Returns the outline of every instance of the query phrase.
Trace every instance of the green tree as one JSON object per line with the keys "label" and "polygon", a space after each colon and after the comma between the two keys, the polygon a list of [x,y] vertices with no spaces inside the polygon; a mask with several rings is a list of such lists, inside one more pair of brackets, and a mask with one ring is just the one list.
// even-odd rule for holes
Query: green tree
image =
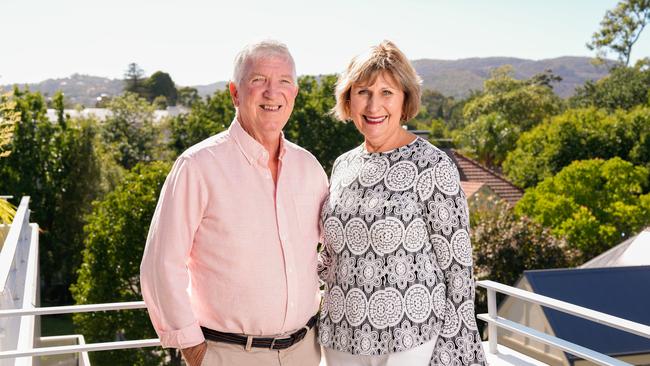
{"label": "green tree", "polygon": [[416,117],[411,121],[409,121],[409,124],[422,123],[427,124],[434,119],[447,121],[448,123],[452,120],[454,109],[458,103],[454,97],[448,97],[435,90],[426,89],[422,91],[421,102],[421,106],[420,111]]}
{"label": "green tree", "polygon": [[522,131],[526,131],[538,124],[548,117],[560,112],[563,104],[561,99],[554,93],[550,84],[559,79],[549,71],[526,80],[518,80],[514,78],[513,66],[507,65],[492,71],[491,77],[484,82],[484,90],[471,98],[465,105],[463,111],[463,116],[468,123],[475,121],[478,117],[492,113],[498,113],[507,121],[516,126]]}
{"label": "green tree", "polygon": [[[83,253],[83,263],[79,270],[77,282],[71,288],[76,304],[85,304],[141,300],[139,277],[139,267],[149,227],[161,188],[171,167],[169,163],[153,162],[148,164],[138,164],[128,173],[114,191],[106,195],[103,200],[94,203],[92,212],[84,229],[86,235]],[[79,332],[85,335],[87,342],[100,342],[113,341],[118,334],[128,340],[156,337],[146,311],[117,311],[113,312],[78,313],[74,315],[73,319]],[[167,355],[171,355],[175,364],[180,364],[178,356],[174,351],[150,349],[127,350],[91,353],[92,363],[98,365],[159,365]]]}
{"label": "green tree", "polygon": [[[526,217],[517,217],[507,203],[498,199],[493,199],[493,203],[471,213],[471,236],[474,260],[474,269],[478,280],[488,279],[513,286],[525,270],[557,268],[569,266],[576,254],[574,250],[568,248],[564,239],[555,237],[548,229]],[[477,312],[487,312],[487,301],[485,291],[477,292]]]}
{"label": "green tree", "polygon": [[[16,110],[16,102],[11,100],[11,93],[0,94],[0,158],[8,157],[11,152],[9,144],[10,145],[15,127],[20,120],[20,115]],[[7,224],[11,222],[15,213],[15,207],[5,199],[0,199],[0,223],[4,223]]]}
{"label": "green tree", "polygon": [[178,98],[177,103],[184,106],[190,107],[196,102],[201,100],[197,89],[192,87],[182,87],[178,89]]}
{"label": "green tree", "polygon": [[571,109],[539,125],[530,131],[521,135],[514,150],[509,153],[503,165],[504,170],[509,178],[520,187],[532,187],[542,180],[555,174],[575,160],[598,158],[608,159],[617,156],[639,165],[650,165],[650,106],[639,106],[630,111],[619,110],[610,114],[605,111],[593,108],[579,109]]}
{"label": "green tree", "polygon": [[169,148],[178,155],[191,146],[205,139],[226,129],[235,117],[235,109],[232,103],[228,89],[216,90],[213,95],[208,97],[204,100],[199,99],[192,103],[190,113],[178,115],[170,120],[170,131]]}
{"label": "green tree", "polygon": [[20,117],[16,124],[13,138],[10,145],[12,154],[0,161],[0,191],[18,198],[27,195],[31,196],[30,208],[32,212],[33,221],[38,222],[42,231],[40,237],[40,256],[42,279],[42,301],[46,304],[70,303],[71,298],[67,289],[74,279],[76,269],[80,263],[81,235],[84,214],[89,211],[91,201],[100,194],[100,174],[98,170],[97,141],[97,124],[93,121],[68,121],[62,113],[63,103],[57,103],[60,109],[56,112],[60,120],[53,124],[46,117],[45,100],[40,94],[15,89],[11,98]]}
{"label": "green tree", "polygon": [[109,105],[110,115],[103,124],[102,136],[117,163],[128,170],[140,162],[145,162],[155,160],[162,154],[157,148],[160,138],[160,131],[154,124],[154,109],[147,101],[132,93],[126,93],[122,96],[113,98]]}
{"label": "green tree", "polygon": [[166,105],[175,106],[177,102],[178,94],[176,87],[170,75],[167,73],[160,71],[155,71],[144,83],[147,93],[148,101],[153,102],[157,97],[161,96],[165,97]]}
{"label": "green tree", "polygon": [[516,212],[521,215],[527,215],[537,222],[552,229],[553,234],[566,238],[569,246],[579,251],[578,261],[586,261],[601,253],[650,224],[650,193],[643,193],[648,191],[649,169],[641,166],[636,166],[617,157],[609,160],[596,159],[573,162],[554,176],[547,178],[536,187],[528,190],[516,206]]}
{"label": "green tree", "polygon": [[127,69],[124,74],[124,91],[137,94],[145,98],[147,97],[147,89],[145,84],[146,80],[144,70],[139,67],[137,63],[130,63]]}
{"label": "green tree", "polygon": [[462,151],[487,166],[496,169],[498,169],[509,151],[513,150],[519,135],[519,127],[511,123],[498,113],[491,113],[489,114],[480,116],[473,122],[456,134],[455,141],[457,146],[462,146]]}
{"label": "green tree", "polygon": [[591,42],[587,43],[587,47],[591,50],[598,50],[598,58],[604,58],[609,50],[617,54],[620,62],[627,66],[629,64],[632,48],[639,38],[644,28],[650,20],[650,0],[621,0],[613,10],[608,10],[600,23],[600,29],[592,35]]}
{"label": "green tree", "polygon": [[641,59],[632,67],[626,67],[622,66],[616,67],[610,70],[610,74],[602,79],[595,82],[591,81],[587,81],[583,86],[576,88],[575,94],[570,99],[569,103],[574,107],[587,107],[592,106],[613,111],[617,109],[629,109],[639,105],[644,105],[650,103],[650,59]]}
{"label": "green tree", "polygon": [[337,120],[329,113],[335,104],[334,87],[336,80],[336,75],[319,76],[319,80],[312,76],[301,76],[298,81],[300,91],[296,99],[293,112],[284,130],[287,138],[308,150],[317,158],[326,171],[330,172],[335,159],[343,153],[359,145],[362,141],[362,137],[352,123],[345,123]]}

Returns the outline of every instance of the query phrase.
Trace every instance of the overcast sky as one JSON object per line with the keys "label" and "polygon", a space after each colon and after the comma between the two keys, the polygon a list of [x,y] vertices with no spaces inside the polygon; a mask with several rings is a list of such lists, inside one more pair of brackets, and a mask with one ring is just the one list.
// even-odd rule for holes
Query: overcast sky
{"label": "overcast sky", "polygon": [[[594,56],[585,46],[607,10],[615,7],[617,0],[546,0],[542,1],[490,0],[456,1],[420,0],[261,1],[233,0],[224,2],[213,0],[0,0],[0,25],[2,32],[0,47],[0,84],[35,82],[79,73],[121,79],[129,62],[137,62],[148,75],[158,70],[167,71],[178,85],[200,85],[229,79],[235,54],[247,43],[266,38],[275,38],[286,43],[294,54],[299,74],[333,73],[342,70],[351,57],[384,39],[391,39],[411,58],[455,59],[473,57],[507,56],[539,60],[567,55]],[[650,30],[646,28],[633,53],[633,59],[650,56]]]}

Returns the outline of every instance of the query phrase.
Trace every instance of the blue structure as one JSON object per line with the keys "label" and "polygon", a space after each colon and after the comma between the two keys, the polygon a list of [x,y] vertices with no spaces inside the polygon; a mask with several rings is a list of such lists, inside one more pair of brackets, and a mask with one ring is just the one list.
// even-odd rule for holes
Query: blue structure
{"label": "blue structure", "polygon": [[[537,270],[525,271],[524,275],[535,293],[561,300],[646,325],[650,325],[650,266],[633,266],[631,267],[611,267],[605,268]],[[650,339],[634,335],[606,326],[551,309],[543,308],[543,312],[555,334],[558,337],[613,357],[628,355],[650,354]],[[567,359],[572,365],[576,360],[575,356],[566,354]]]}

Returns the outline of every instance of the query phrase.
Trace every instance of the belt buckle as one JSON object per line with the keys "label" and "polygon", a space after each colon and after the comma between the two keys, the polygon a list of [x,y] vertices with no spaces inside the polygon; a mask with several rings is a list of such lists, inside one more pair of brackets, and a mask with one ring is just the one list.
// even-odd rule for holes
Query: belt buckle
{"label": "belt buckle", "polygon": [[278,340],[290,340],[292,339],[291,335],[290,337],[285,337],[281,338],[275,337],[272,339],[271,344],[269,348],[269,349],[273,350],[275,345],[275,342]]}

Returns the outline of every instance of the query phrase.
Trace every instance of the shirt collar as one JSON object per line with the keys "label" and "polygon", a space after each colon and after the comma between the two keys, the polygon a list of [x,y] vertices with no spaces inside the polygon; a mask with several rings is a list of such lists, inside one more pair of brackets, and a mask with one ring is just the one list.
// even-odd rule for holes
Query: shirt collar
{"label": "shirt collar", "polygon": [[[233,136],[237,144],[249,163],[252,164],[258,162],[264,165],[268,164],[268,151],[256,140],[245,131],[235,116],[229,128],[229,134]],[[279,159],[282,160],[286,152],[286,146],[283,132],[281,130],[280,142]]]}

